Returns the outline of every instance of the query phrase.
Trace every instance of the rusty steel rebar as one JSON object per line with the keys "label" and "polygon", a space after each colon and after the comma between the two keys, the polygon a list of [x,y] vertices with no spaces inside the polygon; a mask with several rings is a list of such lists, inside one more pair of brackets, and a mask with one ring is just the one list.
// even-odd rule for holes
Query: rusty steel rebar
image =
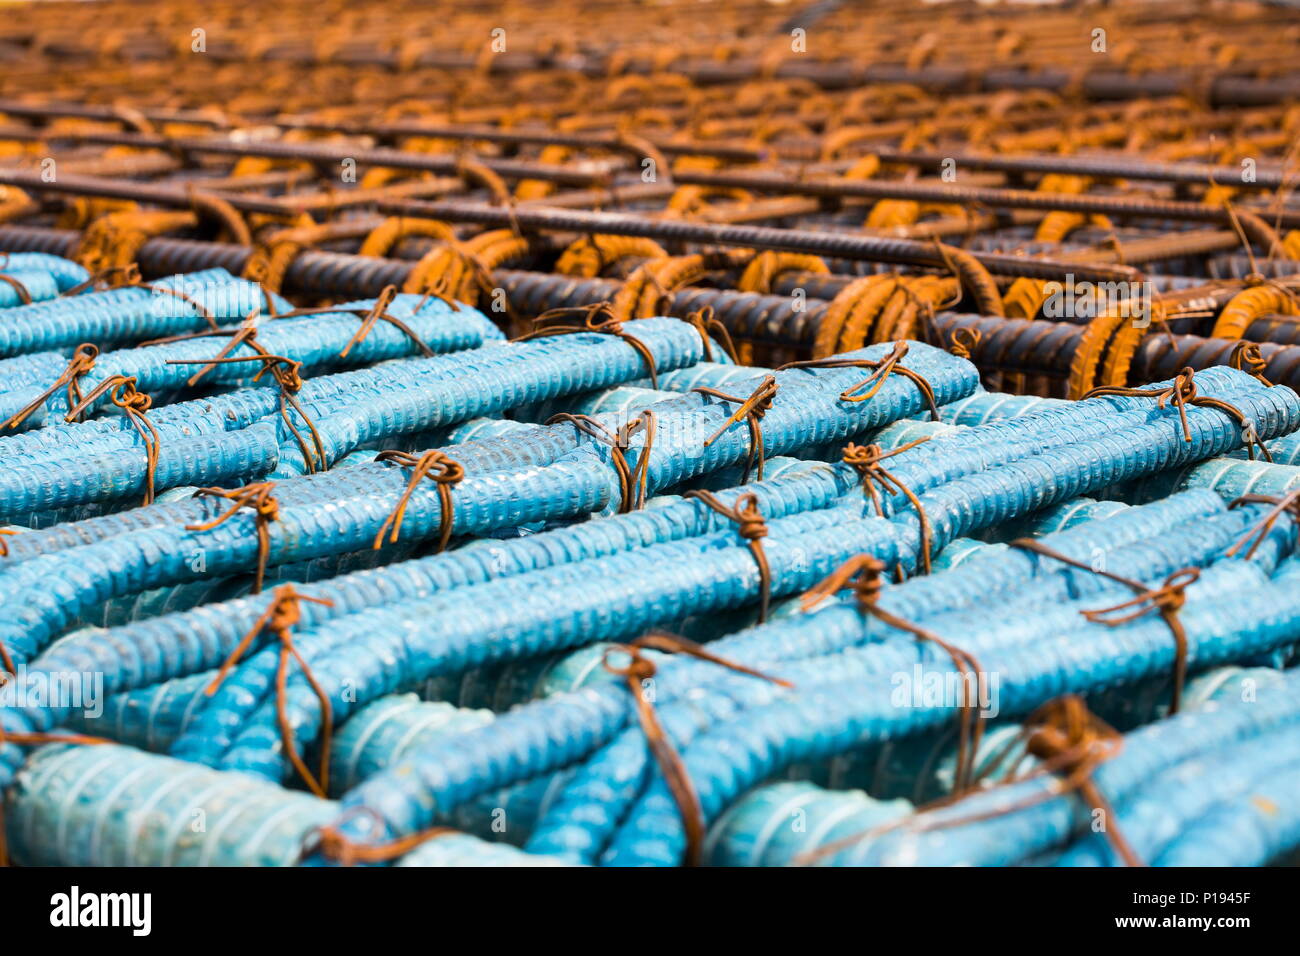
{"label": "rusty steel rebar", "polygon": [[[448,12],[435,40],[417,30],[429,13],[419,0],[393,0],[380,18],[367,5],[289,0],[264,23],[217,6],[202,57],[175,36],[172,4],[141,6],[110,32],[96,13],[77,7],[33,10],[0,26],[0,251],[43,248],[95,261],[100,241],[151,277],[212,266],[256,275],[274,253],[281,290],[312,301],[375,296],[390,284],[434,289],[447,260],[480,262],[523,316],[563,305],[591,305],[670,277],[652,307],[677,315],[712,306],[748,358],[799,357],[904,331],[937,341],[962,329],[983,334],[971,354],[998,387],[1067,390],[1165,368],[1174,336],[1187,335],[1193,363],[1223,357],[1223,346],[1198,344],[1216,328],[1289,349],[1297,336],[1295,287],[1300,266],[1300,205],[1292,201],[1300,77],[1292,62],[1300,15],[1241,3],[1210,18],[1168,3],[1133,8],[1021,10],[821,1],[799,9],[717,4],[703,33],[689,4],[578,0],[552,14],[527,14],[497,50],[474,15]],[[1163,321],[1144,333],[1106,315],[1048,322],[1047,283],[1074,281],[1158,288]],[[892,291],[836,338],[872,275],[885,275]],[[790,47],[790,32],[817,24],[814,55]],[[685,255],[731,249],[687,276]],[[206,241],[215,223],[247,245]],[[157,208],[199,211],[199,227],[188,217],[154,217]],[[1094,25],[1109,33],[1110,50],[1088,48]],[[579,13],[590,32],[577,42],[570,25]],[[641,178],[644,158],[659,160],[649,183]],[[1227,323],[1217,317],[1239,295]]]}

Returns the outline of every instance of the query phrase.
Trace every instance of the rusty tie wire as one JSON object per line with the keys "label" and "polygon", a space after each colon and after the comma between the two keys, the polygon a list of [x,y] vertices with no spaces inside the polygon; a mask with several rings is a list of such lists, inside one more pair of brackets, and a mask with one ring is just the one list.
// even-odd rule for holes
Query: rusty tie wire
{"label": "rusty tie wire", "polygon": [[[203,360],[202,367],[186,380],[187,387],[195,387],[199,381],[232,353],[241,345],[246,345],[255,350],[260,343],[255,344],[255,339],[258,329],[254,322],[257,312],[245,317],[244,323],[234,329],[214,331],[204,331],[169,337],[142,343],[144,347],[202,338],[226,336],[230,338],[212,360]],[[167,364],[198,364],[198,360],[167,360]]]}
{"label": "rusty tie wire", "polygon": [[[1052,784],[1040,793],[988,811],[961,816],[937,817],[935,812],[959,805],[975,791],[956,793],[918,808],[912,815],[822,845],[796,859],[796,865],[808,865],[864,842],[894,831],[919,833],[977,824],[1019,813],[1056,797],[1077,793],[1090,807],[1103,811],[1105,838],[1127,867],[1140,867],[1144,865],[1122,833],[1114,808],[1092,778],[1097,768],[1117,755],[1123,747],[1123,735],[1091,713],[1080,696],[1066,695],[1044,703],[1025,720],[1019,733],[986,764],[995,769],[1018,745],[1024,751],[1004,777],[988,788],[980,787],[979,794],[1053,775]],[[1037,765],[1022,773],[1019,768],[1027,756],[1038,760]],[[988,771],[976,775],[976,783],[984,783]]]}
{"label": "rusty tie wire", "polygon": [[113,280],[118,279],[123,286],[137,286],[143,281],[137,264],[131,263],[123,266],[111,266],[93,272],[86,279],[62,292],[60,298],[73,297],[90,290],[101,291],[111,288]]}
{"label": "rusty tie wire", "polygon": [[1160,587],[1144,590],[1128,601],[1106,608],[1081,612],[1087,621],[1111,627],[1118,627],[1155,612],[1165,621],[1174,636],[1176,647],[1170,714],[1178,713],[1187,669],[1187,642],[1185,630],[1177,614],[1186,603],[1185,588],[1199,579],[1200,569],[1186,568],[1169,574]]}
{"label": "rusty tie wire", "polygon": [[[20,281],[12,276],[0,272],[0,281],[8,285],[14,289],[19,299],[21,305],[32,305],[33,299],[27,287]],[[0,263],[1,269],[4,263]]]}
{"label": "rusty tie wire", "polygon": [[146,450],[146,478],[143,505],[150,505],[155,499],[155,479],[160,450],[160,434],[146,414],[152,406],[152,398],[136,389],[136,378],[119,375],[112,375],[102,381],[65,415],[66,422],[74,422],[96,400],[108,393],[112,404],[122,410],[141,438]]}
{"label": "rusty tie wire", "polygon": [[1199,396],[1194,378],[1195,372],[1191,367],[1184,367],[1169,386],[1161,389],[1147,389],[1116,386],[1102,386],[1092,389],[1083,396],[1084,400],[1106,396],[1156,399],[1157,407],[1162,410],[1171,404],[1178,409],[1185,443],[1192,443],[1192,438],[1186,410],[1188,406],[1212,408],[1232,417],[1241,427],[1249,457],[1254,460],[1256,447],[1265,461],[1272,462],[1271,454],[1259,438],[1253,423],[1240,409],[1228,402],[1217,398]]}
{"label": "rusty tie wire", "polygon": [[[657,417],[651,409],[644,409],[636,418],[623,424],[616,432],[612,432],[595,418],[581,413],[559,413],[547,420],[546,425],[571,423],[579,432],[608,445],[611,451],[611,458],[620,486],[620,500],[619,513],[627,513],[643,509],[647,499],[649,462],[657,431]],[[629,464],[627,455],[631,448],[630,439],[638,431],[644,431],[645,437],[635,468]]]}
{"label": "rusty tie wire", "polygon": [[1245,371],[1267,387],[1271,387],[1273,383],[1266,377],[1267,363],[1263,358],[1259,344],[1247,341],[1240,341],[1234,346],[1230,358],[1230,366],[1238,370]]}
{"label": "rusty tie wire", "polygon": [[[329,464],[321,437],[315,425],[296,397],[303,385],[301,374],[302,363],[279,355],[260,356],[264,363],[263,368],[252,378],[255,383],[268,369],[280,390],[280,415],[297,443],[309,473],[328,468]],[[290,409],[296,412],[306,425],[312,441],[310,448],[294,422]]]}
{"label": "rusty tie wire", "polygon": [[[623,323],[613,315],[611,303],[603,302],[580,307],[566,307],[545,311],[534,319],[535,330],[517,338],[513,341],[526,341],[539,338],[570,334],[593,333],[613,335],[623,340],[635,349],[643,360],[653,389],[659,389],[654,356],[644,342],[624,330]],[[581,317],[581,323],[576,325],[564,324],[546,325],[549,321],[575,315]]]}
{"label": "rusty tie wire", "polygon": [[[899,493],[905,495],[918,515],[920,529],[920,564],[925,575],[931,572],[932,533],[928,517],[922,503],[909,487],[880,463],[885,460],[910,450],[929,441],[931,436],[924,436],[885,452],[879,444],[861,446],[850,442],[843,451],[842,461],[854,469],[861,478],[864,494],[868,496],[878,516],[885,517],[881,492],[892,495]],[[901,582],[903,574],[901,564],[895,569]]]}
{"label": "rusty tie wire", "polygon": [[744,398],[726,393],[714,388],[704,386],[694,387],[692,391],[739,406],[736,410],[702,445],[708,447],[734,425],[743,420],[747,422],[750,436],[750,448],[740,484],[747,484],[752,471],[758,481],[764,480],[765,450],[761,422],[766,413],[773,405],[779,386],[774,375],[766,375],[748,397]]}
{"label": "rusty tie wire", "polygon": [[[337,314],[354,315],[361,319],[360,327],[339,353],[339,358],[346,358],[353,347],[364,341],[379,321],[383,321],[395,327],[409,338],[424,357],[431,357],[435,354],[433,350],[408,323],[388,311],[398,293],[397,286],[388,285],[380,293],[373,304],[367,309],[355,309],[330,306],[315,308],[298,309],[275,315],[275,319]],[[411,313],[418,314],[431,297],[439,298],[454,311],[460,311],[457,304],[439,292],[427,292]]]}
{"label": "rusty tie wire", "polygon": [[[657,674],[656,664],[641,653],[642,649],[652,649],[670,653],[682,653],[791,689],[792,684],[715,655],[688,639],[656,630],[627,644],[616,644],[607,649],[602,658],[602,666],[611,673],[623,677],[633,695],[639,723],[681,816],[687,841],[685,863],[689,866],[699,865],[705,829],[699,799],[679,753],[665,732],[654,707],[653,695],[644,684]],[[314,850],[344,866],[386,862],[403,856],[429,840],[457,832],[449,827],[437,826],[389,842],[368,844],[352,841],[339,830],[339,824],[357,812],[369,815],[382,825],[382,821],[372,809],[359,807],[345,812],[338,823],[321,827],[315,831],[315,844],[304,851],[304,857]],[[610,655],[623,652],[628,658],[628,663],[621,667],[610,662]]]}
{"label": "rusty tie wire", "polygon": [[925,377],[901,364],[909,350],[908,344],[901,340],[895,342],[890,353],[880,360],[837,358],[808,360],[788,363],[779,367],[777,371],[788,369],[843,368],[853,367],[873,370],[869,376],[841,393],[839,400],[854,403],[868,401],[874,397],[893,374],[902,375],[914,383],[927,403],[933,421],[939,421],[940,417],[933,389]]}
{"label": "rusty tie wire", "polygon": [[[677,749],[665,731],[654,706],[655,694],[646,684],[656,676],[657,668],[653,661],[642,654],[643,649],[685,654],[707,662],[787,688],[794,687],[789,682],[763,673],[713,654],[699,644],[679,636],[659,631],[653,631],[627,644],[616,644],[605,650],[602,660],[603,667],[610,673],[623,678],[634,700],[639,724],[680,813],[686,837],[685,866],[699,866],[706,828],[698,795]],[[611,663],[610,656],[615,653],[625,654],[629,662],[621,667]]]}
{"label": "rusty tie wire", "polygon": [[692,326],[700,334],[704,349],[704,361],[713,362],[713,338],[717,337],[717,343],[734,365],[741,364],[732,338],[729,331],[723,323],[715,317],[713,306],[706,306],[689,313],[683,321]]}
{"label": "rusty tie wire", "polygon": [[766,522],[759,508],[758,496],[751,492],[740,495],[736,500],[734,507],[728,507],[712,492],[702,489],[687,491],[683,497],[698,499],[712,510],[735,523],[740,537],[747,543],[758,569],[760,600],[758,623],[763,623],[767,619],[770,601],[771,581],[770,566],[761,540],[769,534]]}
{"label": "rusty tie wire", "polygon": [[887,625],[911,634],[920,640],[934,644],[945,652],[962,678],[963,697],[959,717],[959,738],[953,790],[962,793],[973,786],[975,762],[983,732],[980,704],[986,693],[984,673],[976,657],[932,632],[906,620],[881,607],[878,602],[883,585],[884,564],[872,555],[860,554],[850,559],[803,595],[801,600],[802,608],[806,613],[822,601],[847,588],[853,589],[859,613],[874,617]]}
{"label": "rusty tie wire", "polygon": [[[957,305],[963,297],[963,290],[959,273],[956,291],[948,301],[940,303],[936,306],[929,294],[921,295],[907,282],[900,277],[895,283],[895,288],[913,307],[920,321],[921,334],[917,336],[927,342],[941,342],[942,338],[935,325],[935,316],[937,311],[944,311]],[[994,284],[990,297],[991,301],[997,303],[997,308],[1001,310],[1001,300],[996,294],[997,288]]]}
{"label": "rusty tie wire", "polygon": [[1178,614],[1186,602],[1185,589],[1199,580],[1200,570],[1194,567],[1183,568],[1169,574],[1159,586],[1152,588],[1140,581],[1097,568],[1056,551],[1033,538],[1021,538],[1009,542],[1011,547],[1026,550],[1121,584],[1134,591],[1135,598],[1110,607],[1081,611],[1082,616],[1088,621],[1110,627],[1119,627],[1153,613],[1158,613],[1169,629],[1174,639],[1175,648],[1170,709],[1170,715],[1178,713],[1186,677],[1188,649],[1186,632]]}
{"label": "rusty tie wire", "polygon": [[[205,320],[213,330],[218,328],[215,318],[201,302],[183,292],[164,286],[144,282],[137,264],[131,263],[124,266],[114,266],[99,270],[82,282],[61,293],[60,298],[75,296],[90,290],[101,290],[117,287],[127,287],[145,289],[157,295],[168,295],[178,299],[194,308],[199,316]],[[114,286],[113,279],[119,280]]]}
{"label": "rusty tie wire", "polygon": [[[474,285],[480,293],[491,299],[495,297],[498,291],[502,292],[505,316],[511,320],[518,320],[518,316],[508,299],[504,295],[504,290],[499,290],[493,277],[492,270],[480,255],[460,241],[453,239],[446,243],[446,249],[459,260],[466,269]],[[444,273],[433,279],[425,293],[426,298],[430,296],[436,297],[450,303],[449,276]],[[452,303],[455,311],[460,309]]]}
{"label": "rusty tie wire", "polygon": [[423,479],[435,482],[440,501],[440,530],[437,548],[439,552],[446,550],[452,534],[454,519],[452,488],[465,478],[463,466],[436,448],[417,455],[398,450],[381,451],[376,457],[375,461],[392,463],[412,469],[411,477],[396,506],[381,525],[372,546],[376,551],[383,546],[386,533],[390,544],[397,544],[410,498]]}
{"label": "rusty tie wire", "polygon": [[61,388],[66,388],[67,402],[69,408],[77,407],[82,403],[83,397],[80,385],[81,378],[93,369],[100,350],[94,344],[84,343],[78,346],[64,371],[60,374],[48,389],[13,415],[4,423],[4,427],[12,430],[17,428]]}
{"label": "rusty tie wire", "polygon": [[[29,290],[22,282],[10,275],[0,272],[0,281],[10,285],[15,291],[22,305],[32,305],[33,299]],[[10,253],[0,253],[0,271],[10,266]],[[4,190],[0,190],[1,196]]]}
{"label": "rusty tie wire", "polygon": [[[275,589],[271,603],[233,650],[205,690],[206,696],[213,696],[229,673],[238,663],[257,637],[267,630],[278,639],[280,645],[276,681],[276,697],[277,715],[284,750],[296,771],[312,793],[321,798],[328,797],[328,779],[332,734],[332,709],[329,697],[294,644],[292,630],[301,621],[301,602],[306,601],[327,607],[333,607],[332,601],[308,596],[296,591],[292,585],[284,584]],[[297,662],[304,676],[320,703],[322,728],[319,770],[314,775],[298,752],[295,734],[287,710],[287,689],[288,665],[291,658]]]}
{"label": "rusty tie wire", "polygon": [[385,823],[377,812],[366,806],[354,806],[344,811],[335,823],[317,827],[309,836],[300,859],[304,860],[317,851],[330,860],[344,866],[385,863],[404,856],[421,845],[435,838],[459,832],[450,827],[435,826],[408,836],[381,843],[364,843],[352,840],[341,831],[340,825],[359,815],[370,817],[381,828]]}
{"label": "rusty tie wire", "polygon": [[[412,310],[412,314],[419,314],[430,299],[435,298],[442,302],[453,312],[460,312],[460,305],[451,297],[448,287],[449,283],[446,275],[441,275],[427,285],[428,287]],[[385,318],[381,314],[380,318]]]}
{"label": "rusty tie wire", "polygon": [[962,359],[971,360],[973,352],[978,347],[982,340],[982,333],[976,328],[959,327],[951,334],[950,354]]}
{"label": "rusty tie wire", "polygon": [[269,524],[279,519],[279,504],[272,494],[275,482],[265,481],[230,490],[218,488],[199,488],[192,497],[220,499],[231,502],[230,507],[213,519],[203,523],[185,526],[187,531],[204,532],[212,530],[234,517],[243,508],[249,508],[254,514],[258,546],[258,558],[253,593],[261,593],[270,550],[270,535]]}
{"label": "rusty tie wire", "polygon": [[1229,508],[1234,508],[1249,504],[1268,504],[1274,507],[1249,531],[1224,554],[1229,557],[1236,557],[1243,547],[1250,543],[1244,557],[1247,561],[1252,558],[1259,547],[1266,539],[1280,517],[1284,514],[1288,514],[1294,524],[1300,523],[1300,488],[1282,495],[1276,496],[1257,494],[1240,495],[1229,504]]}
{"label": "rusty tie wire", "polygon": [[[322,439],[314,423],[296,397],[304,384],[301,374],[302,363],[284,356],[270,353],[256,338],[256,326],[246,324],[231,332],[222,331],[216,334],[231,334],[231,340],[217,355],[208,359],[168,359],[166,364],[187,365],[199,364],[203,367],[188,381],[191,385],[217,365],[253,362],[262,363],[251,381],[255,383],[269,372],[280,391],[279,412],[282,420],[298,445],[308,473],[324,470],[329,464]],[[297,413],[307,428],[311,441],[310,446],[294,421],[290,410]],[[242,356],[228,355],[239,344],[248,346],[254,354]]]}

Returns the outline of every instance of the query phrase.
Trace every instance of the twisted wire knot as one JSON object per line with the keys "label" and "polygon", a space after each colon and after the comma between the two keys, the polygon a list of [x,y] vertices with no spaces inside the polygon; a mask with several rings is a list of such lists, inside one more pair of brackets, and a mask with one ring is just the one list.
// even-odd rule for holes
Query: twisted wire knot
{"label": "twisted wire knot", "polygon": [[1194,370],[1189,367],[1184,367],[1173,380],[1170,386],[1156,392],[1158,408],[1164,409],[1171,401],[1181,409],[1187,404],[1195,401],[1198,396],[1198,390],[1194,377]]}
{"label": "twisted wire knot", "polygon": [[851,558],[804,594],[801,599],[801,608],[805,613],[822,601],[849,587],[853,588],[859,613],[876,619],[891,627],[909,633],[921,641],[934,644],[947,654],[955,670],[962,677],[962,699],[958,719],[959,728],[956,765],[954,777],[954,791],[961,793],[975,785],[975,760],[983,733],[983,723],[979,707],[987,688],[985,672],[974,655],[940,636],[905,619],[880,606],[878,601],[883,585],[882,575],[886,565],[872,555],[864,553]]}
{"label": "twisted wire knot", "polygon": [[272,378],[282,390],[295,396],[305,384],[301,374],[302,362],[282,355],[267,354],[259,357],[263,363],[263,368],[252,377],[254,382],[269,372]]}
{"label": "twisted wire knot", "polygon": [[[619,513],[628,513],[644,508],[648,492],[649,463],[657,432],[657,415],[647,407],[634,419],[624,422],[614,433],[593,416],[577,413],[558,413],[547,420],[546,425],[565,423],[572,424],[579,432],[608,445],[611,450],[611,458],[620,486]],[[642,450],[634,467],[629,463],[627,455],[631,448],[631,438],[638,431],[644,431]]]}
{"label": "twisted wire knot", "polygon": [[462,465],[443,452],[435,449],[427,451],[417,456],[411,453],[397,450],[386,450],[377,454],[375,461],[393,462],[406,467],[413,467],[419,470],[421,478],[427,477],[435,482],[454,484],[465,478],[465,471]]}
{"label": "twisted wire knot", "polygon": [[949,352],[956,357],[967,360],[971,359],[973,350],[977,348],[982,340],[982,332],[976,328],[960,327],[952,333]]}
{"label": "twisted wire knot", "polygon": [[746,494],[737,499],[735,507],[739,536],[746,541],[756,541],[760,540],[768,535],[768,527],[765,519],[760,510],[757,497],[752,494]]}
{"label": "twisted wire knot", "polygon": [[707,448],[731,427],[743,420],[747,422],[750,434],[750,447],[741,484],[747,484],[752,471],[760,481],[764,478],[765,450],[761,423],[765,415],[773,406],[779,385],[774,375],[766,375],[747,398],[726,393],[712,387],[702,386],[694,387],[692,391],[738,406],[735,412],[711,435],[703,443]]}
{"label": "twisted wire knot", "polygon": [[63,372],[56,379],[51,386],[4,422],[3,427],[13,429],[18,427],[60,389],[66,387],[67,402],[70,409],[82,405],[83,397],[80,386],[80,379],[93,369],[99,353],[98,347],[90,343],[83,343],[77,347]]}
{"label": "twisted wire knot", "polygon": [[137,378],[116,374],[104,379],[75,406],[71,408],[65,417],[66,422],[74,422],[94,402],[107,393],[112,404],[122,410],[139,435],[145,447],[146,459],[145,492],[142,504],[148,505],[153,502],[155,495],[155,477],[160,451],[161,435],[145,413],[152,407],[152,398],[136,389]]}
{"label": "twisted wire knot", "polygon": [[136,387],[137,381],[134,377],[128,377],[116,382],[109,397],[112,404],[124,410],[129,410],[139,413],[147,412],[152,406],[152,399],[150,395],[139,391]]}
{"label": "twisted wire knot", "polygon": [[253,511],[258,542],[258,554],[253,593],[261,593],[269,556],[270,540],[269,524],[280,519],[278,500],[271,494],[276,484],[272,481],[264,481],[230,490],[218,488],[200,488],[193,494],[194,498],[207,497],[231,502],[230,507],[207,522],[185,526],[186,530],[200,532],[210,531],[230,520],[243,508]]}
{"label": "twisted wire knot", "polygon": [[[656,676],[658,669],[653,660],[642,655],[638,648],[628,645],[613,645],[605,651],[602,657],[602,667],[609,673],[626,678],[639,684]],[[628,655],[628,663],[620,668],[610,663],[610,655],[615,652],[622,652]]]}
{"label": "twisted wire knot", "polygon": [[1169,574],[1160,586],[1144,590],[1129,600],[1107,608],[1083,611],[1082,615],[1089,621],[1115,627],[1131,622],[1151,613],[1174,614],[1184,606],[1186,601],[1185,589],[1200,578],[1200,570],[1190,566]]}
{"label": "twisted wire knot", "polygon": [[[666,733],[655,709],[653,696],[644,691],[644,683],[658,673],[654,662],[641,652],[646,649],[685,654],[739,673],[761,679],[785,688],[793,688],[791,683],[719,656],[687,638],[661,631],[652,631],[629,643],[612,645],[602,656],[602,665],[609,673],[623,678],[633,698],[639,724],[681,816],[687,844],[685,856],[686,866],[699,865],[705,832],[702,810],[697,792],[676,747]],[[627,662],[619,667],[609,659],[614,653],[626,654]]]}
{"label": "twisted wire knot", "polygon": [[454,516],[451,489],[467,476],[464,467],[441,450],[433,449],[417,455],[398,450],[382,450],[374,460],[412,468],[411,477],[397,504],[381,526],[372,546],[376,551],[382,547],[387,533],[390,545],[397,543],[410,498],[422,480],[432,481],[436,486],[440,501],[440,528],[438,551],[444,551],[449,543],[454,521]]}
{"label": "twisted wire knot", "polygon": [[1185,604],[1185,589],[1200,579],[1200,570],[1194,567],[1183,568],[1168,575],[1160,586],[1151,589],[1142,582],[1094,566],[1061,553],[1033,538],[1020,538],[1010,542],[1010,547],[1023,549],[1124,585],[1134,593],[1134,597],[1128,601],[1106,608],[1081,611],[1082,616],[1090,622],[1116,628],[1152,613],[1158,613],[1170,630],[1175,646],[1170,714],[1178,712],[1187,670],[1187,637],[1178,613]]}
{"label": "twisted wire knot", "polygon": [[[921,501],[909,487],[883,465],[883,461],[912,449],[929,441],[931,436],[924,436],[885,452],[879,444],[873,443],[864,446],[849,442],[842,454],[842,461],[856,471],[861,479],[864,493],[871,502],[878,516],[885,517],[882,492],[890,495],[903,494],[917,513],[921,536],[920,547],[920,565],[925,573],[930,573],[931,566],[932,534],[927,514]],[[896,567],[897,575],[901,581],[903,573],[901,564]]]}
{"label": "twisted wire knot", "polygon": [[807,360],[788,363],[779,367],[777,371],[789,369],[844,368],[852,367],[869,369],[872,373],[861,381],[842,391],[839,397],[841,401],[852,403],[865,402],[874,397],[893,374],[902,375],[914,384],[927,404],[933,421],[940,421],[936,397],[930,383],[924,376],[900,363],[910,350],[906,341],[899,340],[894,342],[890,353],[879,360],[851,358],[836,358]]}
{"label": "twisted wire knot", "polygon": [[696,489],[687,492],[683,497],[698,499],[715,512],[735,523],[740,537],[747,543],[758,569],[759,579],[760,604],[758,619],[759,623],[766,621],[770,604],[771,572],[762,541],[768,534],[767,524],[761,512],[757,495],[751,492],[739,496],[732,507],[728,507],[712,492],[702,489]]}
{"label": "twisted wire knot", "polygon": [[1273,384],[1264,374],[1267,369],[1267,362],[1263,359],[1261,349],[1258,343],[1246,341],[1239,341],[1234,347],[1230,357],[1230,366],[1238,370],[1245,371],[1270,388]]}
{"label": "twisted wire knot", "polygon": [[863,446],[855,443],[849,443],[845,448],[842,455],[842,461],[855,469],[861,477],[866,477],[877,470],[881,461],[888,456],[884,452],[881,445],[874,443]]}
{"label": "twisted wire knot", "polygon": [[1084,400],[1099,397],[1129,397],[1154,399],[1161,410],[1173,405],[1178,410],[1184,441],[1191,444],[1192,438],[1187,412],[1187,406],[1212,408],[1231,417],[1241,426],[1249,456],[1253,460],[1257,448],[1264,460],[1272,462],[1271,455],[1259,437],[1253,422],[1236,406],[1222,399],[1199,396],[1193,367],[1184,367],[1167,387],[1156,389],[1147,389],[1118,386],[1102,386],[1092,389],[1083,396]]}
{"label": "twisted wire knot", "polygon": [[1046,703],[1025,722],[1029,732],[1026,743],[1028,751],[1040,759],[1055,762],[1064,761],[1058,765],[1069,772],[1087,765],[1094,766],[1100,762],[1097,758],[1100,752],[1111,753],[1121,738],[1118,733],[1090,712],[1081,698],[1072,694]]}
{"label": "twisted wire knot", "polygon": [[810,589],[801,598],[801,610],[806,612],[825,599],[847,588],[852,588],[859,611],[867,613],[876,606],[883,587],[883,575],[887,565],[872,555],[864,553],[849,559],[826,578]]}
{"label": "twisted wire knot", "polygon": [[[330,698],[295,645],[292,630],[301,620],[303,601],[332,608],[332,601],[301,594],[289,583],[276,588],[271,602],[223,663],[205,690],[206,696],[213,696],[259,635],[269,630],[280,643],[275,686],[277,715],[284,751],[293,766],[312,793],[323,798],[327,795],[333,719]],[[296,661],[317,698],[321,708],[322,734],[319,769],[315,774],[308,768],[298,751],[294,729],[288,715],[287,700],[288,665],[291,658]]]}
{"label": "twisted wire knot", "polygon": [[713,362],[713,336],[717,336],[718,344],[733,363],[740,364],[737,351],[728,329],[715,315],[713,307],[706,305],[700,309],[689,312],[683,321],[695,328],[701,337],[704,349],[704,361]]}

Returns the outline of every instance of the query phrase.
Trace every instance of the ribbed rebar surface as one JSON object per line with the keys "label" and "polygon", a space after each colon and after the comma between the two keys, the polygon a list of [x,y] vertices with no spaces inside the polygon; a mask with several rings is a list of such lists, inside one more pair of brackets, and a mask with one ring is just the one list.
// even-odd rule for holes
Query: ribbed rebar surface
{"label": "ribbed rebar surface", "polygon": [[292,0],[262,7],[107,2],[6,6],[0,42],[0,858],[26,866],[903,866],[1264,865],[1295,860],[1300,844],[1300,205],[1294,200],[1300,13],[1287,4],[979,5],[881,2],[792,4],[569,0],[553,6]]}

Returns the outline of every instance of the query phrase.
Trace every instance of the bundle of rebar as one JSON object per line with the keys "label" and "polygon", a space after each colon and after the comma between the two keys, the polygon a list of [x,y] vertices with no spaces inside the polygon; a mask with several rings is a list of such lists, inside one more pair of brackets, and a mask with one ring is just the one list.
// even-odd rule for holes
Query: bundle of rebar
{"label": "bundle of rebar", "polygon": [[1293,197],[1300,126],[1299,11],[1261,4],[1014,5],[750,2],[570,0],[562,5],[302,2],[267,7],[109,2],[35,4],[0,24],[0,611],[0,859],[27,865],[1268,865],[1300,851],[1300,670],[1300,204]]}

